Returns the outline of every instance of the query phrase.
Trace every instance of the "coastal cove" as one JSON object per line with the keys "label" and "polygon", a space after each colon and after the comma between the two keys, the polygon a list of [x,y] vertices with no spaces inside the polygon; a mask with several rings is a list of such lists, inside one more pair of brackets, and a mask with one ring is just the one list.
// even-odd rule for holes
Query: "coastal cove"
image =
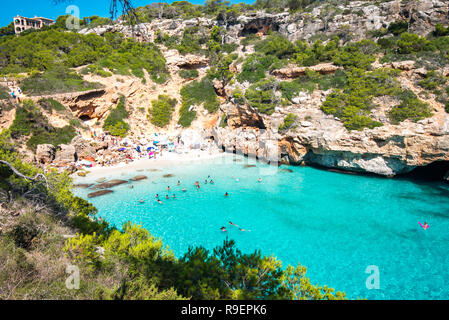
{"label": "coastal cove", "polygon": [[[265,255],[274,255],[286,265],[300,263],[308,268],[308,275],[313,283],[325,284],[338,290],[345,291],[349,298],[388,299],[449,299],[449,290],[446,285],[449,281],[447,252],[449,245],[449,186],[442,183],[343,174],[310,167],[281,166],[277,168],[252,159],[230,154],[215,154],[208,157],[192,157],[179,162],[175,159],[162,161],[146,160],[126,166],[111,168],[94,168],[84,177],[74,176],[74,184],[98,184],[99,178],[128,180],[128,182],[111,188],[112,193],[93,198],[86,198],[93,188],[74,188],[76,195],[89,200],[99,211],[98,215],[118,228],[126,221],[141,224],[155,236],[160,238],[180,258],[190,246],[203,246],[209,250],[221,244],[227,237],[235,240],[238,248],[244,252],[252,252],[258,248]],[[380,289],[367,289],[366,282],[370,274],[365,272],[368,266],[378,266],[380,276]],[[129,179],[143,174],[148,178],[136,182]],[[430,226],[429,230],[423,230],[418,223],[427,221]],[[193,184],[199,180],[201,187],[198,191]],[[247,232],[229,224],[230,220]],[[163,203],[155,202],[156,193]],[[227,232],[219,231],[222,226],[226,226]],[[182,192],[184,186],[188,191]]]}

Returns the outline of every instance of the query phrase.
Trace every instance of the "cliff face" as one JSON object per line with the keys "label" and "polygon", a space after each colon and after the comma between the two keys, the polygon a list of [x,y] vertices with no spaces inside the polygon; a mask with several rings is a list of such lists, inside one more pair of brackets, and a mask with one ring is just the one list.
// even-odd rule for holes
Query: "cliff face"
{"label": "cliff face", "polygon": [[149,23],[142,23],[132,28],[124,25],[104,26],[91,29],[84,29],[79,32],[85,34],[92,33],[103,34],[108,31],[115,32],[121,32],[129,37],[134,37],[142,41],[154,41],[156,31],[163,31],[169,35],[181,36],[186,28],[199,26],[209,29],[215,25],[226,27],[226,34],[223,40],[227,43],[238,43],[240,37],[250,34],[266,34],[270,31],[275,31],[285,36],[293,42],[302,39],[307,39],[320,34],[324,36],[339,34],[357,41],[363,39],[368,31],[388,27],[390,23],[400,20],[408,20],[412,22],[410,32],[425,35],[438,23],[446,24],[449,18],[448,11],[449,5],[447,1],[429,0],[404,2],[395,0],[374,5],[361,1],[352,1],[345,5],[343,0],[339,6],[328,7],[324,4],[313,9],[309,12],[294,14],[285,13],[273,14],[259,12],[249,15],[242,15],[231,21],[220,21],[204,18],[186,20],[178,19],[156,19]]}
{"label": "cliff face", "polygon": [[[361,131],[349,131],[344,128],[341,122],[323,113],[317,108],[298,107],[294,111],[302,117],[297,128],[282,134],[275,129],[283,111],[267,116],[262,116],[263,129],[254,126],[254,122],[260,115],[246,107],[233,107],[234,111],[227,114],[234,114],[241,120],[237,127],[231,128],[216,128],[214,133],[219,145],[223,146],[228,151],[252,155],[256,155],[261,158],[276,159],[273,155],[278,155],[282,162],[294,164],[317,164],[327,167],[359,172],[366,172],[389,176],[410,172],[417,166],[424,166],[435,161],[449,161],[449,115],[444,114],[442,110],[433,117],[415,123],[406,121],[398,125],[386,125],[373,129],[365,129]],[[246,117],[239,117],[243,113]]]}

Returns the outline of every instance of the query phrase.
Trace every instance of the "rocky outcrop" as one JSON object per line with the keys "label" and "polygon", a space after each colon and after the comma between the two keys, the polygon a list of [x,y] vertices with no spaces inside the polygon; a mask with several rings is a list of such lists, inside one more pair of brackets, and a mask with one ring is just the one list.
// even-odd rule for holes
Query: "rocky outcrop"
{"label": "rocky outcrop", "polygon": [[92,193],[90,193],[86,196],[89,198],[97,197],[99,196],[108,194],[113,192],[113,190],[100,190]]}
{"label": "rocky outcrop", "polygon": [[218,21],[206,18],[201,18],[185,20],[179,19],[156,19],[149,23],[142,23],[132,27],[120,24],[103,26],[90,29],[81,29],[80,33],[87,34],[92,33],[103,34],[107,32],[121,32],[128,37],[133,37],[141,41],[154,41],[156,32],[162,30],[167,34],[181,36],[185,28],[192,27],[197,27],[209,29],[214,25],[218,25],[227,29],[223,40],[228,43],[236,43],[242,37],[252,34],[264,35],[271,31],[279,32],[293,41],[308,39],[314,35],[319,34],[330,36],[337,35],[344,39],[360,40],[364,39],[367,31],[388,27],[390,23],[400,20],[411,21],[410,31],[422,35],[428,34],[437,23],[447,24],[448,16],[448,2],[437,0],[418,0],[406,1],[393,0],[393,1],[370,4],[365,1],[352,1],[347,5],[343,2],[337,5],[325,3],[315,7],[310,11],[293,14],[286,12],[271,14],[262,11],[239,16],[232,22]]}
{"label": "rocky outcrop", "polygon": [[76,154],[78,159],[93,158],[97,157],[96,151],[97,153],[97,149],[93,146],[92,146],[90,142],[86,140],[81,136],[77,136],[75,137],[74,137],[71,143],[71,144],[75,149]]}
{"label": "rocky outcrop", "polygon": [[281,69],[273,70],[272,74],[283,79],[296,78],[302,75],[305,75],[308,69],[319,73],[324,75],[327,74],[331,74],[343,67],[336,66],[331,63],[324,63],[313,66],[305,67],[289,66]]}
{"label": "rocky outcrop", "polygon": [[37,146],[36,151],[36,160],[38,164],[49,164],[55,159],[56,149],[53,145],[49,144],[42,144]]}
{"label": "rocky outcrop", "polygon": [[[244,106],[234,106],[227,109],[232,111],[236,120],[232,122],[233,126],[225,128],[215,128],[212,133],[218,145],[227,151],[257,156],[262,159],[270,158],[277,162],[295,164],[315,164],[331,168],[359,172],[367,172],[387,176],[407,173],[419,166],[425,166],[436,161],[449,161],[449,114],[441,113],[434,117],[422,120],[417,122],[405,121],[398,125],[385,124],[384,126],[360,131],[347,131],[341,122],[332,116],[326,115],[317,108],[304,108],[301,116],[308,119],[300,121],[298,127],[282,134],[277,131],[277,119],[282,119],[285,115],[279,114],[280,110],[269,116],[258,114],[257,111]],[[253,119],[258,118],[266,125],[266,129],[255,128]],[[242,114],[246,116],[237,116]]]}
{"label": "rocky outcrop", "polygon": [[69,163],[74,162],[78,160],[78,158],[76,154],[76,150],[74,146],[73,145],[69,145],[61,144],[62,145],[58,145],[54,161],[57,163]]}

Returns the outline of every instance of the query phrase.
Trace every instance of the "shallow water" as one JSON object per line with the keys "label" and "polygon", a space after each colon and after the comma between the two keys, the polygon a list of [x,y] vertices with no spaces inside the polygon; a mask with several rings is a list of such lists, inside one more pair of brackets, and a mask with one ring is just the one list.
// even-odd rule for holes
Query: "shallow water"
{"label": "shallow water", "polygon": [[[141,224],[155,236],[159,237],[180,257],[190,245],[201,245],[210,249],[222,244],[226,236],[234,239],[242,251],[251,252],[258,248],[266,255],[275,255],[286,265],[300,263],[308,268],[308,275],[313,283],[324,284],[347,293],[349,298],[388,299],[449,299],[449,258],[447,254],[449,247],[449,186],[438,183],[419,183],[403,180],[342,174],[308,167],[274,167],[242,157],[226,156],[222,159],[188,162],[154,171],[148,170],[131,173],[117,173],[109,178],[122,179],[144,174],[150,179],[132,183],[132,190],[127,184],[114,187],[111,194],[89,199],[99,210],[99,215],[118,227],[128,220]],[[366,289],[367,267],[373,265],[379,268],[379,289]],[[76,194],[86,198],[91,189],[76,189]],[[417,222],[429,222],[430,228],[424,231]],[[231,221],[250,232],[243,232],[227,223]],[[214,181],[213,185],[203,183],[209,174]],[[174,193],[177,199],[165,200],[165,195]],[[163,205],[155,201],[156,192],[162,197]],[[202,183],[200,190],[196,190],[193,183],[198,180]],[[76,182],[95,182],[88,176]],[[220,232],[220,226],[226,226],[227,232]],[[174,174],[169,178],[164,178],[163,174]],[[169,194],[166,190],[167,186],[172,187]],[[141,198],[146,201],[142,204],[138,203]],[[256,167],[244,167],[253,163]],[[256,180],[260,177],[264,180],[260,183]],[[184,194],[182,187],[189,189]],[[182,186],[176,186],[178,179]],[[224,197],[226,191],[230,196]]]}

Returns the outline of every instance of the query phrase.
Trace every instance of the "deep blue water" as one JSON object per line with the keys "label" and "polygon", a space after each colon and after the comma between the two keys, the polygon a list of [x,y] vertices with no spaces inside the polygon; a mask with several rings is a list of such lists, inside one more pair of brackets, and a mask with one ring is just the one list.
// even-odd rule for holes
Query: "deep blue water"
{"label": "deep blue water", "polygon": [[[266,255],[275,255],[286,265],[300,263],[308,268],[308,275],[313,283],[324,284],[347,293],[349,298],[388,299],[449,299],[449,256],[449,186],[438,183],[417,183],[412,181],[336,173],[308,167],[294,167],[282,166],[278,169],[247,158],[227,156],[223,159],[182,163],[169,167],[161,167],[155,172],[147,170],[108,177],[126,179],[138,174],[146,174],[150,179],[132,183],[133,189],[126,185],[114,186],[114,193],[89,200],[99,209],[99,215],[118,227],[128,220],[141,224],[171,248],[180,257],[190,245],[201,245],[211,249],[222,243],[226,236],[234,239],[242,251],[251,252],[258,248]],[[366,289],[366,268],[372,265],[379,267],[379,289]],[[176,199],[165,200],[159,205],[155,200],[155,193],[165,198],[167,185],[171,187],[170,196],[175,193]],[[85,198],[89,190],[76,188],[76,193]],[[230,221],[251,232],[243,232],[227,223]],[[430,226],[429,230],[423,230],[418,223],[427,221]],[[215,181],[215,185],[203,184],[208,175]],[[202,183],[199,191],[193,186],[196,180]],[[227,226],[228,232],[220,232],[220,226]],[[167,173],[174,174],[173,178],[162,178]],[[90,181],[89,175],[79,181]],[[184,194],[181,190],[182,186],[188,189]],[[229,192],[230,197],[224,197],[224,192]],[[142,204],[138,202],[140,198],[146,201]],[[249,163],[256,167],[244,167]],[[181,187],[175,185],[181,179]],[[264,181],[258,182],[260,176]]]}

